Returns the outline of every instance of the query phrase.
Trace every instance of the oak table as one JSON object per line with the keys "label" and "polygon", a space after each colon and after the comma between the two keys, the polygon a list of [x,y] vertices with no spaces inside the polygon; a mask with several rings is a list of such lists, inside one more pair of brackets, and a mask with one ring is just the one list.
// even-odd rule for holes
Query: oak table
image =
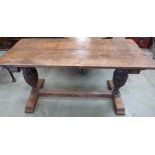
{"label": "oak table", "polygon": [[[23,70],[23,75],[25,80],[32,88],[28,101],[25,108],[26,113],[33,113],[39,96],[61,96],[84,97],[103,97],[112,98],[116,108],[116,114],[121,115],[125,115],[125,107],[123,103],[119,89],[126,83],[129,74],[139,74],[141,70],[150,69],[155,69],[155,65],[132,40],[120,39],[112,39],[90,38],[84,40],[76,38],[66,38],[62,39],[22,39],[11,49],[3,56],[0,59],[0,66],[5,67],[16,67]],[[57,68],[64,67],[77,67],[85,69],[85,68],[108,69],[115,69],[112,80],[107,81],[109,89],[102,92],[100,91],[93,91],[89,92],[77,91],[78,92],[63,90],[48,90],[41,88],[43,87],[44,79],[39,79],[36,67],[50,68],[57,67]]]}

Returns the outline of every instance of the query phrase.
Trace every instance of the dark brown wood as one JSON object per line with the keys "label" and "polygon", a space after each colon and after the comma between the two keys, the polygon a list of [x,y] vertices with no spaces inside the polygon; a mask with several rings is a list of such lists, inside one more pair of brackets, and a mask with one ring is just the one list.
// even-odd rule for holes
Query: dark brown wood
{"label": "dark brown wood", "polygon": [[19,37],[0,37],[0,50],[7,50],[13,47],[21,38]]}
{"label": "dark brown wood", "polygon": [[132,74],[140,74],[141,70],[137,70],[133,69],[135,70],[131,69],[127,71],[129,72],[127,73]]}
{"label": "dark brown wood", "polygon": [[112,98],[112,91],[110,90],[100,92],[102,91],[77,91],[61,90],[46,90],[42,89],[40,90],[39,91],[39,96],[52,96],[67,97],[101,97],[108,98]]}
{"label": "dark brown wood", "polygon": [[18,42],[17,42],[15,46],[9,50],[10,51],[0,58],[0,66],[5,66],[10,65],[8,66],[27,67],[71,67],[92,68],[109,68],[114,69],[118,68],[135,69],[155,69],[155,65],[144,53],[136,44],[133,40],[127,39],[108,39],[94,38],[90,38],[83,40],[76,38],[69,39],[22,39]]}
{"label": "dark brown wood", "polygon": [[37,88],[38,78],[38,74],[36,69],[34,68],[23,68],[23,76],[27,84],[31,86],[32,88],[36,89]]}
{"label": "dark brown wood", "polygon": [[20,68],[14,67],[9,67],[8,65],[7,69],[8,67],[10,71],[13,72],[20,72],[22,70]]}
{"label": "dark brown wood", "polygon": [[6,37],[0,37],[0,49],[8,49],[9,43],[8,42],[8,38]]}
{"label": "dark brown wood", "polygon": [[[125,107],[122,99],[121,96],[113,96],[113,98],[112,96],[113,100],[116,110],[116,114],[119,115],[125,115]],[[114,89],[114,85],[112,80],[109,80],[107,81],[108,87],[111,91],[112,90]]]}
{"label": "dark brown wood", "polygon": [[127,37],[127,39],[132,39],[136,42],[139,47],[144,48],[149,48],[152,44],[152,38],[150,37]]}
{"label": "dark brown wood", "polygon": [[114,84],[113,95],[115,96],[119,96],[120,94],[119,89],[123,86],[124,86],[127,81],[128,77],[128,70],[118,69],[117,68],[114,72],[113,77],[113,86]]}
{"label": "dark brown wood", "polygon": [[39,95],[39,94],[38,90],[42,88],[44,83],[44,79],[39,79],[41,80],[38,80],[37,86],[37,90],[33,88],[32,89],[28,100],[25,108],[25,113],[33,113],[38,99]]}

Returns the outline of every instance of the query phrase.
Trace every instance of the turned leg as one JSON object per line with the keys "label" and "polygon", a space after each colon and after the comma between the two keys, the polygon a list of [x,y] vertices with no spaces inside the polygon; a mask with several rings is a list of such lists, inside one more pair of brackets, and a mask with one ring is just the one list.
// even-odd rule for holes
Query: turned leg
{"label": "turned leg", "polygon": [[34,68],[23,68],[23,75],[25,80],[27,84],[31,86],[33,89],[34,90],[38,91],[37,90],[38,76],[37,70]]}
{"label": "turned leg", "polygon": [[25,80],[27,84],[31,86],[32,88],[29,99],[28,100],[27,104],[25,108],[25,112],[27,113],[31,113],[34,112],[35,107],[39,96],[39,92],[38,91],[43,85],[44,80],[38,80],[38,74],[36,69],[34,68],[23,68],[23,75]]}
{"label": "turned leg", "polygon": [[113,93],[114,96],[120,96],[120,94],[119,89],[124,86],[128,78],[128,70],[118,69],[117,68],[114,72],[113,77],[113,82],[114,86]]}
{"label": "turned leg", "polygon": [[109,88],[112,90],[113,99],[116,109],[116,114],[121,115],[125,115],[125,109],[124,104],[121,98],[121,95],[119,89],[124,86],[128,78],[128,70],[120,69],[116,69],[114,72],[113,76],[113,80],[112,81],[108,81]]}

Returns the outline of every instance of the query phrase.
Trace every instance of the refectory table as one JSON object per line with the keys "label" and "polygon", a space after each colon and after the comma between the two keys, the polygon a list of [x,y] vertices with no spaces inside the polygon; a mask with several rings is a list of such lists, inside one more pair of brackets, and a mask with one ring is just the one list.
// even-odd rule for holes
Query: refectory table
{"label": "refectory table", "polygon": [[[112,98],[116,108],[116,114],[123,115],[125,114],[125,107],[123,103],[119,89],[126,83],[129,74],[139,74],[141,70],[150,69],[155,69],[155,65],[152,60],[147,57],[144,53],[132,40],[122,39],[108,39],[94,38],[82,39],[74,38],[52,39],[22,39],[11,49],[3,56],[0,59],[0,66],[5,67],[16,67],[23,70],[23,75],[25,80],[32,88],[28,101],[25,108],[26,113],[33,113],[39,96],[61,96],[84,97],[103,97]],[[57,68],[66,67],[77,67],[85,69],[85,68],[108,69],[115,69],[112,80],[107,81],[109,89],[102,92],[100,91],[90,91],[92,92],[77,91],[77,92],[65,90],[48,90],[41,88],[43,87],[44,79],[39,79],[36,67],[50,68],[57,67]]]}

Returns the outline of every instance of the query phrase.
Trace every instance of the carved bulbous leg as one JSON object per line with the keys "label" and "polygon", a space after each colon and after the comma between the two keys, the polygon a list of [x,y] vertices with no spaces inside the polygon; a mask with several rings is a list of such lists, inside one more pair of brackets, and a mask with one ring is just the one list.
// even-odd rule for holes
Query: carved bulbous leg
{"label": "carved bulbous leg", "polygon": [[108,86],[111,91],[112,89],[112,96],[113,100],[116,110],[116,114],[119,115],[125,115],[125,107],[122,99],[120,93],[119,89],[125,84],[128,78],[128,75],[129,71],[124,69],[116,69],[114,72],[113,76],[113,80],[108,80],[107,83],[108,81]]}
{"label": "carved bulbous leg", "polygon": [[124,85],[126,82],[128,78],[128,70],[121,69],[117,69],[114,71],[113,78],[113,82],[114,86],[113,93],[114,96],[120,96],[119,90],[123,85],[124,87]]}
{"label": "carved bulbous leg", "polygon": [[37,88],[38,78],[38,74],[36,69],[34,68],[23,68],[23,74],[24,78],[28,85],[30,85],[35,91]]}

